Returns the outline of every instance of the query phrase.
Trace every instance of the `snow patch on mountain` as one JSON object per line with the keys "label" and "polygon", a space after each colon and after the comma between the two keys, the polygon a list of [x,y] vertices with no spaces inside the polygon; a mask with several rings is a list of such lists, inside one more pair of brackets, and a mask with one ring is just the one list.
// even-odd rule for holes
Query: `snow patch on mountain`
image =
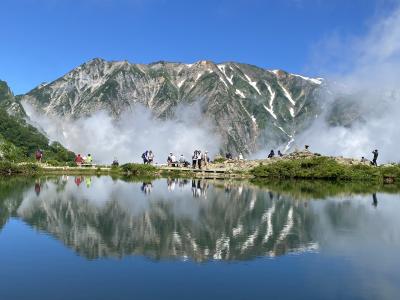
{"label": "snow patch on mountain", "polygon": [[237,89],[235,90],[235,94],[239,95],[241,98],[245,99],[246,98],[243,92]]}
{"label": "snow patch on mountain", "polygon": [[257,82],[251,80],[251,79],[248,75],[244,74],[247,80],[252,87],[256,90],[259,95],[261,95],[261,93],[257,86]]}

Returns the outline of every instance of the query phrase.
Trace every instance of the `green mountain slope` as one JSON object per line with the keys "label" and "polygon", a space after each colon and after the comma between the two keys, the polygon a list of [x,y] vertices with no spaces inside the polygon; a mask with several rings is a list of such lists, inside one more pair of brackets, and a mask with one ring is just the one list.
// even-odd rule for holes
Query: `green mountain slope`
{"label": "green mountain slope", "polygon": [[0,160],[23,161],[34,159],[34,154],[37,149],[43,149],[45,160],[56,160],[61,162],[72,161],[74,158],[74,153],[64,148],[60,143],[56,142],[50,143],[49,139],[36,128],[26,122],[23,117],[25,113],[20,103],[15,98],[7,84],[3,81],[0,81]]}

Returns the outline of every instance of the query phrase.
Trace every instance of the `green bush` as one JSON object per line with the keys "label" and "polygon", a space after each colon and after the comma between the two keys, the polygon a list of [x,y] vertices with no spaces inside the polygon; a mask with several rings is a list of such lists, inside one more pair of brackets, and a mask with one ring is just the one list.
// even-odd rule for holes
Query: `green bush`
{"label": "green bush", "polygon": [[289,160],[281,160],[273,163],[255,167],[251,172],[254,176],[260,178],[264,177],[275,178],[309,179],[349,180],[377,180],[383,178],[379,168],[363,165],[347,165],[341,164],[331,158],[325,157],[315,157],[313,158],[309,158]]}
{"label": "green bush", "polygon": [[213,162],[214,163],[224,163],[227,159],[223,157],[216,157]]}
{"label": "green bush", "polygon": [[36,164],[31,163],[23,164],[17,164],[6,161],[0,161],[0,175],[18,175],[16,174],[25,175],[33,175],[37,174],[40,170],[40,167]]}
{"label": "green bush", "polygon": [[142,164],[130,163],[126,163],[128,164],[125,164],[120,167],[121,169],[125,174],[137,176],[145,176],[154,175],[158,173],[158,169],[152,165]]}

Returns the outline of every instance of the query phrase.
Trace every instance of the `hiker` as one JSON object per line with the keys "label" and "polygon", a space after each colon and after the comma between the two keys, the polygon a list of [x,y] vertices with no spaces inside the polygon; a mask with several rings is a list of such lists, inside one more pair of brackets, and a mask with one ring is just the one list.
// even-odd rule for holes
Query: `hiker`
{"label": "hiker", "polygon": [[197,152],[197,150],[195,150],[192,156],[192,166],[195,170],[197,162],[197,156],[196,158]]}
{"label": "hiker", "polygon": [[147,150],[142,154],[141,158],[142,157],[144,165],[145,164],[149,163],[148,162],[148,150]]}
{"label": "hiker", "polygon": [[93,161],[93,159],[91,155],[92,154],[88,154],[85,160],[85,163],[91,165]]}
{"label": "hiker", "polygon": [[168,166],[176,166],[177,163],[176,158],[173,154],[171,151],[167,159]]}
{"label": "hiker", "polygon": [[231,153],[229,152],[227,152],[225,157],[227,158],[225,159],[232,159],[233,157]]}
{"label": "hiker", "polygon": [[240,160],[244,160],[244,158],[242,154],[243,153],[239,153],[238,159]]}
{"label": "hiker", "polygon": [[168,166],[171,166],[172,164],[172,157],[173,155],[171,151],[167,158],[167,162]]}
{"label": "hiker", "polygon": [[119,166],[119,162],[118,162],[117,158],[114,158],[113,162],[112,163],[112,167],[118,167]]}
{"label": "hiker", "polygon": [[201,150],[197,150],[197,164],[199,169],[202,169],[202,158],[203,154],[202,154]]}
{"label": "hiker", "polygon": [[75,163],[79,166],[81,166],[84,161],[83,160],[82,156],[79,154],[78,154],[75,159]]}
{"label": "hiker", "polygon": [[172,165],[176,167],[178,165],[176,157],[173,153],[171,157],[172,163]]}
{"label": "hiker", "polygon": [[275,155],[274,150],[271,150],[268,156],[269,159],[273,158]]}
{"label": "hiker", "polygon": [[368,158],[367,160],[364,156],[362,156],[361,161],[363,163],[368,162]]}
{"label": "hiker", "polygon": [[35,157],[38,163],[41,163],[42,161],[43,155],[43,151],[40,149],[38,149],[35,153]]}
{"label": "hiker", "polygon": [[147,163],[149,164],[153,164],[154,156],[153,152],[151,151],[153,150],[149,150],[147,157]]}
{"label": "hiker", "polygon": [[309,145],[305,145],[305,150],[308,151],[309,151]]}
{"label": "hiker", "polygon": [[278,155],[279,157],[283,157],[283,155],[279,149],[278,151]]}
{"label": "hiker", "polygon": [[204,164],[204,166],[207,166],[209,162],[208,151],[205,151],[201,158],[201,160]]}
{"label": "hiker", "polygon": [[372,165],[377,166],[378,166],[377,163],[378,154],[378,150],[376,149],[372,152],[373,154],[373,159],[371,163]]}
{"label": "hiker", "polygon": [[187,167],[189,164],[189,162],[187,162],[183,154],[181,154],[179,159],[179,163],[181,167]]}

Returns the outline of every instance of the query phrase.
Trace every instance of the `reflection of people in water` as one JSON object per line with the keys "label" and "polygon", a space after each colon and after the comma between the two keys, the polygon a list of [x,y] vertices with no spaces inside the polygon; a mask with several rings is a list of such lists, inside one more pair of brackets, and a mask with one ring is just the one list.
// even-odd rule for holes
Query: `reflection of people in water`
{"label": "reflection of people in water", "polygon": [[37,196],[39,196],[41,191],[41,186],[40,179],[35,182],[35,185],[34,189]]}
{"label": "reflection of people in water", "polygon": [[173,179],[169,178],[168,177],[167,182],[168,191],[172,191],[171,192],[175,190],[175,186],[178,181],[177,179]]}
{"label": "reflection of people in water", "polygon": [[87,176],[89,177],[85,177],[85,181],[87,188],[90,188],[91,186],[91,177]]}
{"label": "reflection of people in water", "polygon": [[209,186],[208,182],[205,180],[196,179],[192,179],[192,194],[194,198],[198,198],[201,196],[206,197],[207,195],[207,190]]}
{"label": "reflection of people in water", "polygon": [[182,188],[186,186],[189,182],[187,179],[180,179],[178,184],[180,188]]}
{"label": "reflection of people in water", "polygon": [[78,186],[82,183],[83,179],[82,176],[78,176],[76,177],[75,177],[74,181],[77,186],[80,187]]}
{"label": "reflection of people in water", "polygon": [[146,194],[146,195],[151,193],[152,187],[153,187],[151,182],[143,182],[141,187],[141,191],[145,194]]}
{"label": "reflection of people in water", "polygon": [[373,196],[373,200],[372,205],[375,207],[377,207],[378,203],[377,197],[375,192],[374,194],[373,192],[372,198]]}
{"label": "reflection of people in water", "polygon": [[227,183],[224,183],[224,190],[226,194],[229,194],[231,191],[232,187],[230,183],[229,182],[225,182]]}

